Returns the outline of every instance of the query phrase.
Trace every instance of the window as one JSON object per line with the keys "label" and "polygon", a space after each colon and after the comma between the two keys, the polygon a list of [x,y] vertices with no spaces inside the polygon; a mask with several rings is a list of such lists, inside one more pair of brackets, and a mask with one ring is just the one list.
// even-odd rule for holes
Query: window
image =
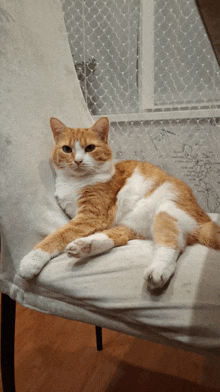
{"label": "window", "polygon": [[220,77],[219,68],[210,43],[196,6],[194,0],[188,0],[184,2],[176,0],[141,0],[141,80],[140,103],[141,111],[155,113],[155,118],[177,118],[209,117],[220,114]]}

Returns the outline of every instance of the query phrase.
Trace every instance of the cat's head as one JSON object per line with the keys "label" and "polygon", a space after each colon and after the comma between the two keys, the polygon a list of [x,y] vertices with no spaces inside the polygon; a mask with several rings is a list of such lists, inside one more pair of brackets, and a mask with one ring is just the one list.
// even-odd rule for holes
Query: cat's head
{"label": "cat's head", "polygon": [[58,169],[64,170],[67,174],[79,177],[90,174],[97,174],[105,173],[112,170],[112,151],[108,144],[109,120],[105,117],[101,117],[91,128],[70,128],[64,125],[62,122],[55,118],[50,118],[50,123],[54,138],[55,144],[52,153],[52,159],[54,166]]}

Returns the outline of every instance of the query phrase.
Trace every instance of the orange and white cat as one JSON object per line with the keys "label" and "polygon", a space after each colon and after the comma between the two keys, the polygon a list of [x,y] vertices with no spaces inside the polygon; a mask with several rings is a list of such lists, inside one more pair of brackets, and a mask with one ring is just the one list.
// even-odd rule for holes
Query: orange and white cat
{"label": "orange and white cat", "polygon": [[96,255],[108,251],[113,247],[126,245],[129,240],[138,239],[153,238],[155,245],[155,250],[151,265],[144,270],[144,277],[147,281],[150,288],[162,287],[171,277],[175,270],[177,258],[187,245],[192,245],[198,242],[214,249],[220,249],[220,229],[199,206],[190,188],[182,181],[168,175],[159,168],[149,163],[128,160],[114,164],[111,150],[107,142],[109,127],[108,119],[104,117],[98,120],[90,129],[79,128],[75,129],[66,127],[63,123],[52,117],[50,121],[55,141],[52,158],[57,173],[56,186],[56,196],[61,207],[71,219],[67,224],[48,236],[23,258],[20,264],[20,275],[25,279],[30,279],[37,275],[48,261],[62,252],[66,252],[69,257],[80,258]]}

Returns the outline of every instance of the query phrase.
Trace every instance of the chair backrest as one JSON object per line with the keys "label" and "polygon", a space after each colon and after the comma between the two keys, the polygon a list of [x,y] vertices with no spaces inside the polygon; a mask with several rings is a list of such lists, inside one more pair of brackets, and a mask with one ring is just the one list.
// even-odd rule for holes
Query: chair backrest
{"label": "chair backrest", "polygon": [[[0,200],[1,206],[1,226],[0,231],[3,238],[3,258],[1,271],[13,278],[14,269],[16,270],[21,259],[35,244],[45,236],[67,222],[67,218],[56,203],[54,196],[54,185],[53,170],[49,163],[49,159],[53,144],[53,139],[49,124],[49,117],[57,117],[70,126],[91,126],[93,122],[86,105],[77,79],[67,38],[60,0],[50,1],[21,0],[18,2],[1,0],[1,16],[0,21],[2,25],[1,44],[1,85],[0,89],[2,94],[1,105],[1,146],[0,150],[1,170],[0,182],[1,190]],[[8,260],[13,261],[13,268]]]}

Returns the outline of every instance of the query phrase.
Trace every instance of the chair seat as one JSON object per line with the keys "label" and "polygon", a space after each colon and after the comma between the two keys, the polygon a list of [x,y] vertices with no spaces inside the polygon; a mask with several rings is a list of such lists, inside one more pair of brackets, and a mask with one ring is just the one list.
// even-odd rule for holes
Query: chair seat
{"label": "chair seat", "polygon": [[[14,282],[10,284],[10,296],[23,305],[37,310],[67,318],[90,323],[156,342],[196,352],[209,352],[215,355],[220,355],[220,253],[198,244],[187,248],[185,252],[179,257],[175,274],[166,288],[159,292],[150,292],[143,277],[143,272],[147,264],[152,260],[153,246],[153,241],[131,240],[127,246],[115,248],[109,252],[83,261],[71,259],[64,254],[51,260],[36,278],[28,282],[23,280],[19,275],[15,275]],[[216,222],[220,222],[220,215],[210,214]]]}

